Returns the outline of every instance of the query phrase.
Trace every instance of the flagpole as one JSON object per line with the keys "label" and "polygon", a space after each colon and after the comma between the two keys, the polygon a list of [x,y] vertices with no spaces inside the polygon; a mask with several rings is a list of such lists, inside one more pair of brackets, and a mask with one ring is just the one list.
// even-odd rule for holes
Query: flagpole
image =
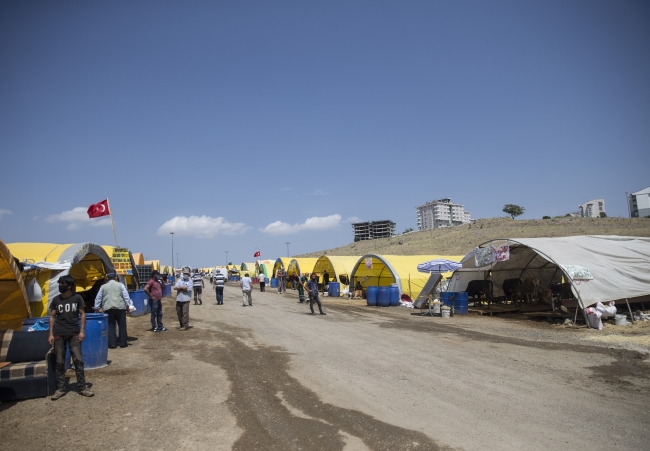
{"label": "flagpole", "polygon": [[112,213],[112,211],[110,207],[110,203],[108,197],[107,200],[107,204],[111,221],[112,228],[114,233],[115,243],[116,241],[116,247],[119,248],[119,246],[116,234],[113,218]]}

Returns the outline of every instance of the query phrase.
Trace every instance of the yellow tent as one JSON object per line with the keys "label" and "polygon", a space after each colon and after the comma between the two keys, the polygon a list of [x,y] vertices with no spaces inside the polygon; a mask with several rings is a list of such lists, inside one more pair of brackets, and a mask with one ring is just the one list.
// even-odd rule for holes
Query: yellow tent
{"label": "yellow tent", "polygon": [[244,262],[239,266],[240,271],[243,273],[248,272],[251,277],[253,278],[256,267],[256,263]]}
{"label": "yellow tent", "polygon": [[104,279],[106,273],[114,272],[114,268],[109,256],[101,246],[93,243],[63,244],[39,243],[11,243],[6,245],[13,255],[22,261],[31,264],[31,269],[24,271],[24,278],[27,286],[34,277],[41,288],[43,294],[41,303],[30,302],[30,308],[34,317],[47,316],[47,306],[58,293],[58,278],[64,275],[70,275],[76,280],[76,292],[83,292],[91,290],[98,281]]}
{"label": "yellow tent", "polygon": [[275,278],[275,275],[278,269],[282,268],[283,269],[287,270],[292,259],[289,257],[281,257],[276,259],[274,264],[273,267],[272,273],[272,277]]}
{"label": "yellow tent", "polygon": [[144,265],[145,263],[143,253],[132,253],[132,256],[134,261],[136,265]]}
{"label": "yellow tent", "polygon": [[260,260],[256,263],[255,270],[256,274],[260,274],[260,268],[263,273],[264,273],[266,278],[271,278],[273,274],[273,269],[275,261],[273,260]]}
{"label": "yellow tent", "polygon": [[330,276],[330,280],[339,282],[344,285],[348,285],[351,271],[362,256],[321,256],[315,264],[312,272],[317,273],[321,278],[326,269]]}
{"label": "yellow tent", "polygon": [[20,330],[25,319],[31,317],[31,312],[26,291],[20,271],[10,251],[0,239],[0,330]]}
{"label": "yellow tent", "polygon": [[299,275],[313,272],[314,265],[318,259],[316,258],[296,258],[291,260],[287,269],[287,275]]}
{"label": "yellow tent", "polygon": [[150,265],[152,266],[152,270],[156,270],[160,272],[160,261],[158,260],[146,260],[144,264],[146,265]]}
{"label": "yellow tent", "polygon": [[350,288],[355,287],[358,281],[365,290],[369,286],[387,286],[396,282],[400,293],[406,293],[413,299],[417,298],[431,275],[417,271],[417,265],[435,259],[447,259],[453,261],[460,262],[464,256],[419,255],[411,256],[378,255],[368,254],[361,257],[352,269],[350,276]]}

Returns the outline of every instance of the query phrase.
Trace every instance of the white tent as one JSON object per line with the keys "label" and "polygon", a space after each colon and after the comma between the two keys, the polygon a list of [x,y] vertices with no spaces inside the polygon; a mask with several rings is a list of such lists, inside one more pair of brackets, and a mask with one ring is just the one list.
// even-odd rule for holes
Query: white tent
{"label": "white tent", "polygon": [[[571,282],[574,294],[582,308],[600,302],[650,295],[650,238],[640,237],[608,236],[573,236],[554,238],[524,238],[492,240],[482,244],[467,255],[463,260],[463,268],[457,271],[452,278],[449,291],[465,291],[468,281],[476,279],[484,279],[489,270],[493,281],[495,297],[502,295],[502,284],[505,279],[535,277],[539,278],[543,287],[547,287],[553,282]],[[507,243],[509,247],[509,259],[477,267],[475,255],[483,249],[491,247],[496,248]],[[586,268],[593,278],[586,275],[579,276],[574,272],[576,267]]]}

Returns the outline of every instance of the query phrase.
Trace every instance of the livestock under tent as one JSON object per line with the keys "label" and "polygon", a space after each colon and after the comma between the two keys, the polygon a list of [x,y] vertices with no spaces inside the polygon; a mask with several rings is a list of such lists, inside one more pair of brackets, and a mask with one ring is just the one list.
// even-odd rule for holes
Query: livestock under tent
{"label": "livestock under tent", "polygon": [[291,260],[287,269],[287,275],[300,275],[313,272],[314,265],[318,259],[316,258],[295,258]]}
{"label": "livestock under tent", "polygon": [[[524,238],[493,240],[484,243],[465,256],[462,262],[463,268],[455,272],[448,291],[465,291],[469,280],[490,278],[493,283],[495,296],[503,296],[502,284],[505,279],[539,278],[541,287],[546,288],[552,283],[570,282],[574,295],[583,309],[598,302],[627,299],[631,301],[642,296],[650,295],[650,238],[617,236],[572,236],[552,238]],[[509,259],[477,266],[475,256],[485,249],[496,248],[506,244],[509,248]]]}
{"label": "livestock under tent", "polygon": [[0,330],[20,330],[25,319],[31,317],[31,312],[27,293],[23,281],[20,270],[7,246],[0,239]]}
{"label": "livestock under tent", "polygon": [[352,270],[361,257],[362,256],[321,256],[316,262],[312,271],[322,276],[322,275],[326,270],[330,276],[330,280],[337,281],[344,285],[349,285],[350,274]]}
{"label": "livestock under tent", "polygon": [[54,297],[58,295],[58,278],[64,275],[71,275],[75,280],[77,293],[92,292],[104,279],[106,274],[115,271],[110,257],[101,246],[93,243],[63,244],[39,243],[11,243],[6,245],[13,255],[26,264],[23,276],[27,287],[33,278],[42,290],[42,297],[40,302],[30,302],[30,309],[34,317],[46,316],[48,306]]}
{"label": "livestock under tent", "polygon": [[444,259],[459,262],[463,257],[459,256],[425,255],[405,256],[367,254],[361,257],[354,266],[350,275],[350,287],[355,287],[358,281],[364,290],[369,286],[388,286],[394,283],[398,284],[399,292],[409,295],[412,299],[416,299],[430,278],[430,274],[419,272],[417,268],[418,264],[435,259]]}
{"label": "livestock under tent", "polygon": [[276,273],[278,269],[282,269],[287,270],[292,259],[289,257],[280,257],[275,260],[274,266],[273,264],[272,277],[274,278]]}
{"label": "livestock under tent", "polygon": [[275,261],[273,260],[260,260],[256,262],[256,271],[255,269],[256,274],[260,274],[260,271],[264,273],[266,278],[271,278],[273,274],[273,269]]}

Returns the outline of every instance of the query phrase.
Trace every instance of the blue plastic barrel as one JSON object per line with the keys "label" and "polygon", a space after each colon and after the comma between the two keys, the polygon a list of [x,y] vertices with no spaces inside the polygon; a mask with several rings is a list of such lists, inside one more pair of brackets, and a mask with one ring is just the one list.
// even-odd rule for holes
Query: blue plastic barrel
{"label": "blue plastic barrel", "polygon": [[453,300],[454,314],[468,314],[468,292],[455,292]]}
{"label": "blue plastic barrel", "polygon": [[443,305],[451,307],[453,306],[454,295],[457,293],[451,292],[442,292],[441,295],[441,300],[443,304]]}
{"label": "blue plastic barrel", "polygon": [[271,288],[277,288],[278,286],[278,282],[277,278],[272,278],[271,281]]}
{"label": "blue plastic barrel", "polygon": [[101,313],[88,313],[86,316],[86,326],[85,333],[86,337],[82,344],[82,354],[85,369],[94,369],[107,366],[108,348],[108,325],[107,314]]}
{"label": "blue plastic barrel", "polygon": [[328,292],[328,296],[333,297],[339,297],[340,295],[340,283],[336,282],[330,282],[329,285]]}
{"label": "blue plastic barrel", "polygon": [[367,289],[366,297],[368,306],[376,306],[377,304],[378,290],[379,286],[368,286]]}
{"label": "blue plastic barrel", "polygon": [[377,301],[377,305],[382,307],[386,307],[390,306],[390,287],[386,286],[379,286],[378,289]]}
{"label": "blue plastic barrel", "polygon": [[391,284],[389,287],[389,305],[392,306],[397,306],[399,305],[400,297],[399,288],[397,284]]}
{"label": "blue plastic barrel", "polygon": [[172,293],[172,284],[170,283],[168,284],[166,284],[163,290],[163,297],[171,297]]}
{"label": "blue plastic barrel", "polygon": [[24,331],[28,331],[29,327],[33,326],[37,321],[42,321],[47,324],[49,324],[49,317],[39,317],[35,318],[28,318],[24,320],[22,326],[21,330]]}
{"label": "blue plastic barrel", "polygon": [[174,284],[175,281],[175,277],[173,276],[168,276],[168,281],[172,284]]}
{"label": "blue plastic barrel", "polygon": [[129,313],[132,317],[144,315],[148,309],[148,295],[142,290],[138,290],[136,291],[130,291],[129,294],[130,297],[136,310]]}

